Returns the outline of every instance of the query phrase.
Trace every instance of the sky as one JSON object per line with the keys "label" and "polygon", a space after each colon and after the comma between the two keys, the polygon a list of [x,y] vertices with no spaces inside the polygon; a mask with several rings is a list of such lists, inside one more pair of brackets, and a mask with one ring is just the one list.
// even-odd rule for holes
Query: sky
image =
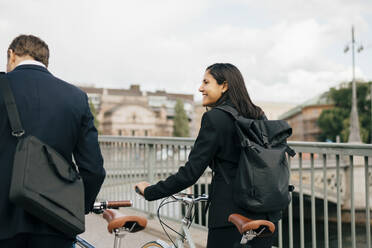
{"label": "sky", "polygon": [[231,63],[238,67],[242,73],[250,96],[255,101],[285,102],[300,103],[313,97],[341,83],[352,79],[352,61],[351,52],[343,53],[345,46],[351,43],[351,28],[354,24],[357,44],[365,47],[361,53],[356,53],[356,78],[364,80],[372,80],[372,0],[366,0],[203,0],[138,0],[134,1],[96,0],[66,0],[62,1],[50,0],[14,0],[0,2],[0,72],[6,69],[6,51],[11,41],[20,34],[31,34],[41,37],[49,46],[50,52],[49,69],[54,75],[73,84],[112,88],[128,88],[132,84],[138,84],[146,91],[164,90],[168,92],[194,94],[196,100],[202,99],[198,90],[206,67],[216,62]]}

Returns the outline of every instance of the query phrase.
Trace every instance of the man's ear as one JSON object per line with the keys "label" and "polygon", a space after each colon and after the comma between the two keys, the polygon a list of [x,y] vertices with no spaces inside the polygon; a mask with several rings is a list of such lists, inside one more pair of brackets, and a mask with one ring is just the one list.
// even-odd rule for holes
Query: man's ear
{"label": "man's ear", "polygon": [[8,72],[12,71],[15,67],[16,65],[16,61],[17,57],[13,50],[11,49],[10,48],[7,52],[7,64],[6,71]]}
{"label": "man's ear", "polygon": [[13,50],[11,49],[9,49],[8,52],[8,61],[14,63],[16,59],[16,56]]}

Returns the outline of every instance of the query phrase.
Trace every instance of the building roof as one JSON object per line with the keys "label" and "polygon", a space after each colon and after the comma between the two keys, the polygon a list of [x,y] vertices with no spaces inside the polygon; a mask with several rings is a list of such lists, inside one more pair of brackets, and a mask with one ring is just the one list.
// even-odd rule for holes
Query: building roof
{"label": "building roof", "polygon": [[142,96],[142,92],[140,90],[136,90],[128,89],[130,90],[122,89],[107,89],[107,95],[112,95],[129,96]]}
{"label": "building roof", "polygon": [[328,97],[329,95],[329,91],[327,91],[315,97],[310,99],[299,105],[298,105],[284,113],[277,118],[282,119],[287,119],[302,112],[302,110],[306,107],[314,106],[327,105],[333,104],[332,100]]}
{"label": "building roof", "polygon": [[[88,94],[101,94],[124,96],[142,96],[143,92],[140,90],[140,86],[138,85],[130,85],[130,88],[128,89],[99,88],[82,86],[78,86],[79,88]],[[166,91],[162,90],[158,90],[154,92],[146,92],[147,96],[164,96],[171,100],[184,99],[182,100],[193,101],[195,97],[191,94],[187,94],[167,93]]]}
{"label": "building roof", "polygon": [[123,107],[132,106],[140,106],[145,108],[149,108],[147,101],[139,101],[123,99],[120,103],[118,103],[111,108],[109,110],[105,111],[104,116],[112,115],[112,114],[118,110]]}
{"label": "building roof", "polygon": [[89,94],[103,94],[103,88],[88,87],[82,86],[77,86],[86,93]]}
{"label": "building roof", "polygon": [[82,86],[78,86],[79,88],[88,94],[105,94],[105,90],[106,90],[106,94],[111,95],[133,96],[142,96],[142,93],[139,85],[131,85],[129,89],[109,89],[90,87]]}
{"label": "building roof", "polygon": [[165,96],[169,99],[175,100],[177,99],[181,99],[185,100],[192,101],[194,100],[194,96],[191,94],[183,94],[171,93],[167,93],[167,92],[162,90],[162,91],[157,90],[156,92],[147,92],[147,95],[150,96]]}

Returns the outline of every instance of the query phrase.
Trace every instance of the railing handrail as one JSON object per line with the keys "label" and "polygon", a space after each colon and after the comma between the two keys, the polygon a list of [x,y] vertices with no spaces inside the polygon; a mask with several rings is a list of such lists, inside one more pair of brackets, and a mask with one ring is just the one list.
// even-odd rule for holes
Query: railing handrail
{"label": "railing handrail", "polygon": [[[346,143],[340,143],[318,142],[292,141],[288,141],[288,145],[294,148],[298,152],[307,152],[323,154],[336,154],[345,155],[368,156],[372,156],[372,144]],[[102,135],[98,137],[100,142],[130,142],[134,143],[154,145],[158,144],[169,145],[183,145],[192,146],[195,141],[195,138],[169,137],[135,136],[137,137],[129,136],[114,136]]]}
{"label": "railing handrail", "polygon": [[100,142],[128,142],[144,144],[155,144],[176,145],[191,145],[195,142],[195,138],[191,138],[169,137],[164,137],[142,136],[135,136],[137,137],[129,136],[116,136],[104,135],[100,135],[98,138]]}
{"label": "railing handrail", "polygon": [[295,149],[297,153],[298,152],[314,153],[323,154],[338,154],[343,155],[364,156],[372,156],[372,144],[346,143],[340,143],[318,142],[308,142],[292,141],[287,144]]}

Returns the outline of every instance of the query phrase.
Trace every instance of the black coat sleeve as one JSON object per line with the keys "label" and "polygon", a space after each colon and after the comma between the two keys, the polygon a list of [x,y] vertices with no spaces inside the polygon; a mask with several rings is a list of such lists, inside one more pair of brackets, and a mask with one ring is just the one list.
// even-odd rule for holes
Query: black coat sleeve
{"label": "black coat sleeve", "polygon": [[184,166],[180,167],[177,173],[168,177],[164,180],[160,181],[156,184],[146,188],[144,194],[146,200],[155,200],[175,194],[192,185],[198,180],[212,160],[216,153],[218,148],[218,133],[207,112],[202,116],[201,128],[193,148],[189,154],[188,161]]}
{"label": "black coat sleeve", "polygon": [[105,177],[105,171],[103,167],[103,160],[100,149],[98,141],[98,134],[96,129],[94,125],[94,120],[90,110],[87,97],[86,98],[86,102],[85,113],[82,117],[81,127],[80,132],[79,138],[74,150],[74,158],[78,167],[83,180],[85,193],[85,212],[88,213],[92,208],[95,200],[98,194]]}

